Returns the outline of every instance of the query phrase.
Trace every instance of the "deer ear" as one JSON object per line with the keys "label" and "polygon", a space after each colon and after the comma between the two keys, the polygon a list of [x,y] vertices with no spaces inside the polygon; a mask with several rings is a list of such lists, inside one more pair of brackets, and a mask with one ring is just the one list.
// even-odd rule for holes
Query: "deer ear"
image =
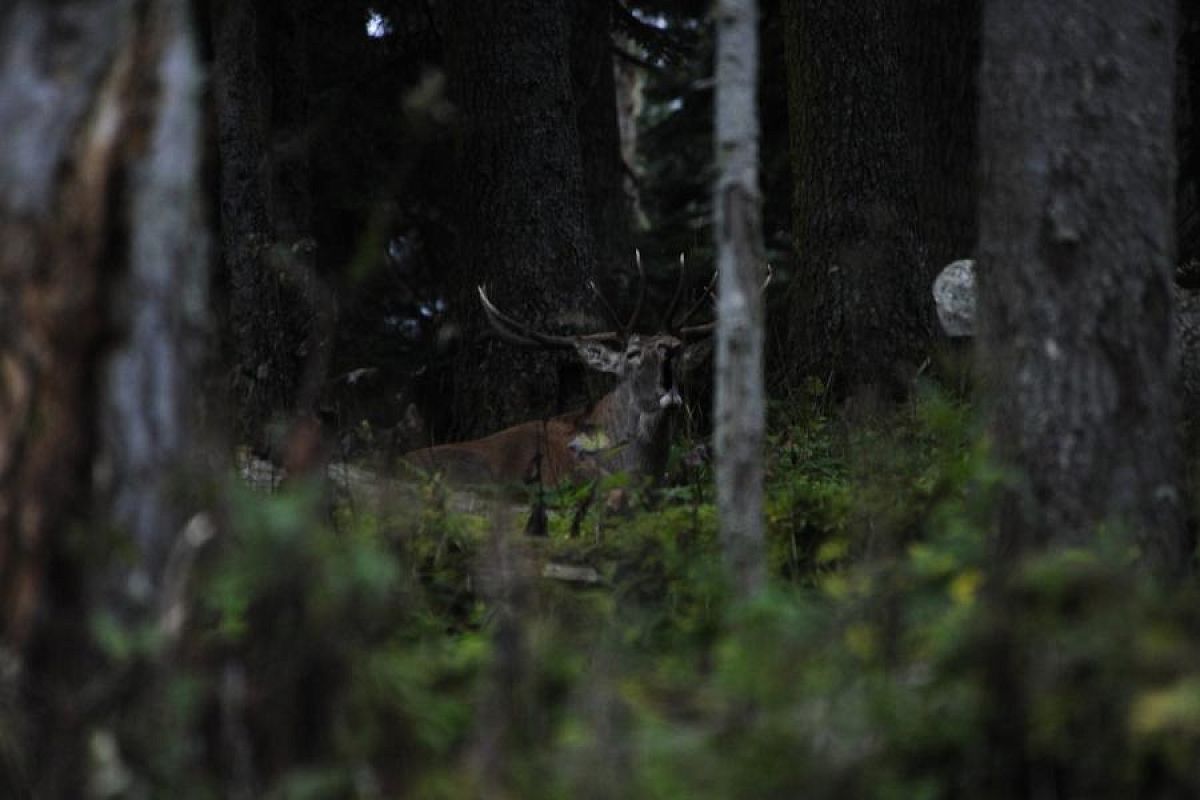
{"label": "deer ear", "polygon": [[576,351],[585,364],[594,369],[615,374],[620,372],[621,366],[621,358],[618,352],[598,342],[583,341],[575,343]]}

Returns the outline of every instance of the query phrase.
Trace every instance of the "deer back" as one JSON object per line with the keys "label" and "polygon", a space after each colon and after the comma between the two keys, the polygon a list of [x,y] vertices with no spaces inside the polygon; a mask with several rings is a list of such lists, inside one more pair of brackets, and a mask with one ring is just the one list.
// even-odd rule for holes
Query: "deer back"
{"label": "deer back", "polygon": [[409,452],[403,456],[404,462],[425,472],[440,474],[452,483],[517,485],[538,482],[549,486],[558,484],[568,479],[587,477],[587,464],[579,460],[569,446],[577,432],[571,414],[565,417],[524,422],[480,439],[425,448]]}

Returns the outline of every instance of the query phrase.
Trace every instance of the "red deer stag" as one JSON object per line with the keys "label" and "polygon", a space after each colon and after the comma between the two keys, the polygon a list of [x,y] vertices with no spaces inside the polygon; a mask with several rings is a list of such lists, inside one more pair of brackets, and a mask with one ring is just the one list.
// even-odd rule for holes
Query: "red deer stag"
{"label": "red deer stag", "polygon": [[633,333],[645,299],[645,276],[638,254],[639,287],[635,310],[623,325],[593,283],[589,284],[616,325],[615,330],[579,335],[552,335],[539,332],[499,310],[480,286],[478,295],[491,326],[503,339],[516,346],[574,351],[588,367],[617,376],[617,387],[587,408],[546,419],[521,423],[481,439],[409,451],[403,459],[422,470],[441,473],[454,483],[513,484],[539,482],[550,487],[568,479],[585,479],[620,471],[658,481],[664,474],[670,442],[673,412],[682,404],[678,378],[701,359],[707,343],[686,343],[689,339],[707,337],[715,324],[686,325],[711,295],[711,282],[703,297],[678,319],[674,319],[684,283],[684,263],[681,255],[679,281],[664,319],[669,332],[649,336]]}

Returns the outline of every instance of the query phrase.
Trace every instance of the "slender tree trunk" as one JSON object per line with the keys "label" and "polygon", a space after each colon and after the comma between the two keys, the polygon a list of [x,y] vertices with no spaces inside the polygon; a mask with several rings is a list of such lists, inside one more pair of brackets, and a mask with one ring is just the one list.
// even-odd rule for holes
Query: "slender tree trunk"
{"label": "slender tree trunk", "polygon": [[461,116],[456,188],[458,251],[452,283],[453,315],[464,324],[466,343],[455,368],[454,402],[455,437],[477,436],[531,416],[554,413],[569,403],[574,388],[563,376],[580,374],[573,361],[522,351],[488,336],[475,288],[484,283],[498,305],[531,324],[553,332],[594,321],[578,313],[591,305],[586,284],[594,272],[594,254],[588,216],[570,61],[571,9],[568,0],[483,1],[449,4],[446,25],[450,92]]}
{"label": "slender tree trunk", "polygon": [[510,533],[513,529],[512,520],[504,512],[493,515],[487,543],[487,557],[482,560],[478,578],[481,595],[494,610],[491,637],[494,656],[485,679],[480,682],[477,702],[478,712],[468,760],[476,786],[477,796],[485,799],[510,797],[516,773],[514,762],[547,735],[545,715],[537,700],[539,672],[533,653],[528,621],[532,615],[536,600],[529,555]]}
{"label": "slender tree trunk", "polygon": [[756,104],[758,65],[758,14],[755,0],[721,0],[717,7],[716,95],[715,99],[717,179],[714,195],[715,231],[719,285],[715,395],[716,474],[721,536],[732,584],[739,595],[746,597],[762,589],[765,579],[763,496],[763,451],[765,424],[763,357],[764,306],[760,289],[765,264],[758,173],[758,120]]}
{"label": "slender tree trunk", "polygon": [[1147,564],[1180,570],[1187,560],[1182,533],[1172,376],[1175,348],[1171,323],[1175,168],[1173,144],[1175,4],[1170,0],[1140,2],[1069,0],[1056,4],[992,0],[985,10],[980,129],[983,164],[978,271],[981,333],[980,360],[990,390],[992,434],[1001,458],[1018,469],[1020,481],[996,516],[998,543],[1006,554],[1043,546],[1087,544],[1107,524],[1134,534]]}

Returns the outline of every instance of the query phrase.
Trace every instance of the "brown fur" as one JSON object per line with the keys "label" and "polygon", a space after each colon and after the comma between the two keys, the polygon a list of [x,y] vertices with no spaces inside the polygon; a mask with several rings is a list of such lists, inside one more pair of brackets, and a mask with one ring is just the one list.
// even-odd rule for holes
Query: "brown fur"
{"label": "brown fur", "polygon": [[582,479],[591,476],[592,471],[575,456],[568,445],[579,430],[576,423],[586,415],[576,412],[547,420],[524,422],[477,440],[425,448],[409,452],[403,457],[407,463],[425,472],[438,472],[455,484],[521,484],[539,482],[552,487],[568,479]]}
{"label": "brown fur", "polygon": [[[675,337],[664,335],[648,337],[633,336],[622,350],[586,343],[580,347],[582,357],[589,366],[618,376],[617,386],[588,409],[560,415],[549,419],[522,423],[477,440],[410,451],[405,457],[406,462],[426,472],[439,472],[452,482],[471,484],[512,484],[538,482],[551,487],[569,479],[580,480],[618,471],[658,481],[665,466],[674,407],[679,403],[675,362],[682,361],[683,343]],[[672,401],[664,405],[664,396]]]}

